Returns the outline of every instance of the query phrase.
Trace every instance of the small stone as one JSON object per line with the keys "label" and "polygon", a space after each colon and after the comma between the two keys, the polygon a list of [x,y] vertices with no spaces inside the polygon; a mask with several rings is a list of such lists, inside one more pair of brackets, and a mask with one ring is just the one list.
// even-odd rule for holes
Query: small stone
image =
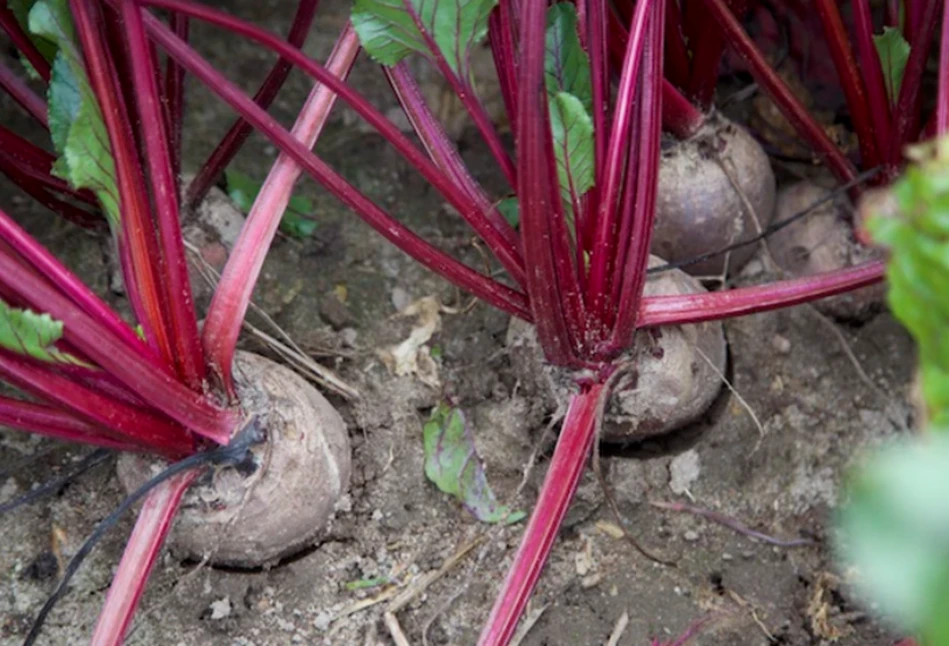
{"label": "small stone", "polygon": [[779,334],[775,334],[772,340],[772,345],[775,351],[783,355],[789,354],[791,350],[791,342],[785,337]]}
{"label": "small stone", "polygon": [[14,478],[9,477],[0,489],[0,502],[7,502],[12,499],[19,492],[19,488]]}
{"label": "small stone", "polygon": [[329,627],[332,622],[332,615],[326,611],[321,611],[313,621],[313,626],[321,632],[325,632]]}
{"label": "small stone", "polygon": [[320,300],[318,309],[320,317],[336,330],[340,330],[351,326],[354,320],[352,315],[347,306],[333,293],[324,294]]}
{"label": "small stone", "polygon": [[727,561],[732,561],[734,558],[730,553],[726,552],[722,554],[722,560]]}
{"label": "small stone", "polygon": [[397,312],[400,312],[409,306],[412,302],[412,297],[404,288],[397,286],[393,288],[391,295],[391,301]]}
{"label": "small stone", "polygon": [[230,616],[232,609],[232,605],[229,597],[223,597],[223,598],[212,602],[209,607],[211,611],[210,620],[220,620]]}
{"label": "small stone", "polygon": [[688,542],[694,542],[698,541],[699,537],[698,533],[692,530],[689,530],[684,533],[683,538]]}
{"label": "small stone", "polygon": [[382,520],[384,516],[383,512],[379,509],[375,509],[372,513],[372,520],[377,521],[378,521]]}
{"label": "small stone", "polygon": [[347,327],[340,330],[339,334],[343,345],[351,348],[355,347],[356,341],[358,337],[358,333],[357,330],[351,327]]}
{"label": "small stone", "polygon": [[754,552],[749,550],[747,550],[742,552],[742,557],[747,560],[751,560],[754,556]]}
{"label": "small stone", "polygon": [[670,479],[669,485],[673,492],[679,495],[686,493],[693,482],[697,481],[700,471],[700,462],[698,452],[694,449],[689,450],[675,457],[669,465]]}

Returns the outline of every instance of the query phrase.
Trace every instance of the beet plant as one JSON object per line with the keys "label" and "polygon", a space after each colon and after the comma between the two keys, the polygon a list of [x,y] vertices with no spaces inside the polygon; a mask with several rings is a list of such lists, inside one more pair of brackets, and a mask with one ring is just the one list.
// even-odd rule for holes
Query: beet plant
{"label": "beet plant", "polygon": [[[768,238],[769,249],[776,263],[791,276],[812,275],[879,257],[862,226],[850,216],[854,205],[874,198],[873,191],[853,182],[865,172],[874,172],[869,185],[886,186],[903,168],[905,147],[933,135],[938,112],[946,107],[926,101],[926,69],[944,3],[937,0],[908,0],[902,3],[888,3],[875,22],[870,0],[853,0],[848,3],[820,0],[806,6],[796,2],[780,2],[783,10],[816,16],[841,89],[858,146],[855,156],[847,155],[777,73],[742,26],[737,12],[724,0],[703,0],[704,13],[719,24],[721,37],[743,61],[752,76],[800,137],[840,184],[851,185],[850,198],[828,201],[808,218],[792,220],[794,214],[830,195],[829,187],[807,180],[785,187],[777,197],[775,221],[789,223]],[[864,290],[826,303],[828,312],[843,318],[863,318],[882,298],[882,290]],[[848,8],[853,23],[849,31],[843,13]]]}
{"label": "beet plant", "polygon": [[[567,395],[567,411],[545,480],[519,549],[480,639],[480,644],[507,644],[543,567],[597,435],[599,417],[619,376],[645,372],[644,361],[662,362],[666,352],[647,344],[687,326],[796,304],[880,282],[884,264],[877,260],[814,275],[721,292],[645,293],[656,209],[663,112],[663,51],[667,2],[638,1],[623,24],[627,37],[621,61],[610,68],[609,4],[597,0],[568,4],[496,2],[433,3],[359,0],[327,67],[310,59],[293,43],[215,9],[185,0],[69,0],[83,64],[111,146],[121,218],[113,226],[142,337],[84,289],[81,308],[72,294],[51,298],[77,281],[58,266],[50,285],[31,260],[42,248],[9,225],[3,240],[31,265],[0,257],[0,276],[11,307],[33,308],[63,323],[63,338],[57,349],[108,373],[109,398],[155,414],[186,439],[158,451],[173,458],[202,453],[204,436],[225,445],[240,427],[251,433],[263,425],[237,407],[267,388],[249,391],[233,351],[249,295],[295,179],[304,170],[388,240],[433,271],[490,304],[532,325],[546,367]],[[282,152],[259,195],[226,268],[200,335],[165,326],[171,309],[191,311],[168,291],[164,272],[179,271],[179,285],[187,284],[176,224],[178,89],[182,72],[196,76]],[[476,270],[427,242],[351,185],[310,150],[333,99],[338,96],[395,147],[473,229],[506,274],[502,277]],[[259,43],[319,82],[291,134],[262,108],[268,96],[249,97],[192,50],[186,41],[187,22],[196,19],[216,25],[237,37]],[[514,198],[489,195],[472,175],[425,102],[403,59],[412,53],[428,58],[458,96],[507,181]],[[189,475],[182,476],[147,502],[119,570],[101,624],[103,644],[119,641]],[[378,59],[422,146],[406,136],[343,80],[359,43]],[[488,36],[516,149],[513,155],[480,102],[467,62],[472,47]],[[67,186],[51,172],[55,159],[24,144],[16,160],[23,185],[53,205],[94,204],[104,198]],[[8,11],[3,26],[42,78],[44,69],[40,50]],[[41,119],[43,103],[5,73],[4,87]],[[71,439],[101,439],[109,420],[80,418],[85,435],[69,426]],[[159,83],[150,43],[167,57],[170,73]],[[194,349],[196,356],[165,349],[162,339]],[[123,426],[118,435],[124,449],[139,448]],[[223,449],[208,449],[209,460],[235,459]],[[43,374],[66,372],[71,385],[78,379],[59,362]],[[144,7],[163,9],[172,19],[169,27]],[[189,203],[201,199],[201,181],[188,188]],[[102,351],[106,332],[124,340]],[[137,121],[155,126],[130,132],[126,124]],[[131,347],[145,358],[119,360]],[[323,487],[322,477],[314,470],[309,486]],[[516,208],[517,229],[503,216]],[[194,381],[183,365],[195,365]],[[634,387],[632,397],[649,395]],[[662,365],[649,368],[662,377]]]}
{"label": "beet plant", "polygon": [[[651,248],[653,253],[697,276],[715,277],[737,272],[757,250],[755,245],[741,243],[758,235],[770,226],[775,204],[775,180],[767,154],[748,131],[715,110],[713,105],[721,61],[727,44],[722,30],[708,28],[714,21],[705,4],[668,2],[665,26],[665,81],[663,85],[663,128],[665,132],[660,163],[657,210]],[[616,2],[616,11],[609,13],[610,60],[615,69],[621,68],[628,37],[626,25],[634,6],[634,2]],[[750,0],[730,0],[726,5],[739,17],[758,3]],[[713,253],[726,248],[726,253]]]}
{"label": "beet plant", "polygon": [[[98,644],[121,644],[158,553],[177,513],[181,516],[176,540],[182,554],[245,567],[270,563],[310,543],[326,526],[349,482],[349,440],[341,417],[322,395],[295,373],[261,356],[235,350],[241,326],[266,254],[301,171],[297,163],[280,155],[255,200],[200,327],[194,306],[181,226],[180,178],[184,67],[168,57],[162,62],[146,32],[165,34],[179,47],[178,56],[203,69],[211,66],[187,46],[188,17],[171,12],[168,27],[133,1],[53,0],[12,0],[0,8],[0,24],[16,47],[26,71],[21,74],[0,62],[0,84],[49,134],[51,151],[0,125],[0,170],[43,205],[82,225],[109,229],[134,321],[124,320],[2,210],[0,220],[0,378],[19,394],[0,398],[0,423],[9,428],[121,452],[119,472],[132,495],[102,523],[66,568],[62,581],[36,620],[25,642],[35,643],[44,620],[98,536],[136,502],[145,498],[91,640]],[[291,134],[270,120],[264,128],[281,132],[301,148],[314,142],[336,97],[317,83]],[[252,128],[240,119],[186,190],[186,202],[199,203]],[[218,94],[239,94],[260,112],[273,99],[291,67],[281,60],[267,78],[253,101],[220,77],[209,83]],[[352,31],[342,34],[327,67],[345,78],[359,48]],[[314,18],[316,2],[300,0],[286,47],[300,46]],[[151,463],[160,458],[173,464],[152,479]],[[33,91],[27,75],[45,87],[45,99]]]}
{"label": "beet plant", "polygon": [[[425,150],[425,156],[347,87],[339,87],[340,94],[416,167],[471,226],[507,274],[503,280],[475,271],[386,220],[375,205],[324,182],[362,217],[413,258],[490,304],[532,325],[551,381],[567,393],[567,411],[543,485],[520,546],[478,642],[484,645],[507,644],[540,574],[598,432],[597,421],[620,371],[642,369],[642,347],[674,326],[699,323],[791,305],[879,282],[883,265],[879,260],[818,275],[716,293],[644,295],[652,232],[655,223],[662,115],[664,22],[667,2],[638,2],[628,18],[626,45],[613,87],[609,57],[608,4],[598,1],[566,4],[494,2],[427,3],[358,0],[351,19],[366,51],[383,64],[385,74]],[[424,57],[439,70],[460,99],[515,195],[502,201],[488,195],[471,174],[425,102],[403,59],[413,53]],[[516,162],[479,101],[467,64],[471,47],[488,36],[509,124],[514,134]],[[518,230],[503,216],[516,208]],[[176,9],[180,3],[163,0],[158,5]],[[660,362],[664,353],[657,350],[651,357]],[[636,331],[665,327],[654,334]],[[650,396],[634,389],[631,396]]]}

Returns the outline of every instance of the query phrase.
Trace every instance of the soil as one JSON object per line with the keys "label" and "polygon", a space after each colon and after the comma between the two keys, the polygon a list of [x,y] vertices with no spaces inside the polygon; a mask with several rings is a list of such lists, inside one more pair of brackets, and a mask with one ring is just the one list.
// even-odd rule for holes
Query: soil
{"label": "soil", "polygon": [[[597,479],[587,473],[530,607],[539,617],[521,642],[525,646],[591,646],[605,643],[619,618],[628,612],[629,624],[618,644],[630,646],[672,639],[701,617],[715,617],[691,643],[706,646],[810,645],[885,646],[897,636],[863,612],[827,545],[844,472],[866,448],[890,439],[912,423],[908,396],[915,351],[906,333],[885,313],[858,327],[832,324],[807,306],[727,322],[731,383],[702,422],[658,441],[611,449],[603,458],[609,484],[627,527],[643,546],[676,566],[650,561],[614,535],[617,524]],[[354,403],[328,394],[348,424],[354,452],[350,495],[327,535],[305,552],[266,570],[217,569],[163,555],[154,571],[127,643],[270,645],[284,644],[393,645],[381,616],[395,597],[467,549],[448,572],[395,612],[411,645],[473,645],[524,526],[483,526],[423,476],[422,424],[443,393],[454,395],[470,415],[491,485],[502,500],[529,510],[545,471],[551,414],[520,394],[503,342],[509,318],[481,304],[442,317],[442,327],[430,343],[440,349],[437,386],[390,374],[376,352],[407,337],[414,321],[397,316],[396,306],[430,295],[463,309],[469,299],[392,248],[309,180],[299,186],[316,203],[319,228],[312,240],[277,240],[257,290],[255,301],[301,345],[363,393]],[[49,499],[0,517],[0,646],[19,644],[56,581],[59,569],[122,496],[112,464],[96,467]],[[317,150],[361,189],[437,244],[472,263],[481,263],[465,224],[377,137],[352,131],[352,116],[339,109]],[[129,515],[92,553],[46,625],[41,644],[80,644],[87,641],[133,518]],[[34,207],[2,183],[0,203],[120,310],[126,310],[122,296],[109,291],[109,261],[101,240]],[[4,430],[0,435],[0,503],[48,479],[85,453],[79,449]],[[247,88],[253,88],[272,59],[250,46],[194,25],[193,38],[218,67]],[[185,141],[186,168],[193,172],[230,122],[227,109],[193,87]],[[655,509],[647,500],[681,501],[732,516],[754,529],[780,537],[811,537],[817,544],[794,548],[773,547],[696,516]],[[325,1],[307,53],[324,58],[345,16],[345,3]],[[288,0],[265,3],[242,0],[228,9],[283,32],[290,12]],[[255,135],[236,163],[241,170],[261,180],[274,150]],[[462,143],[468,162],[493,191],[506,190],[470,131]],[[392,107],[383,76],[363,59],[352,77],[379,105]],[[271,112],[288,123],[309,87],[296,72]],[[764,263],[753,259],[738,280],[765,280]],[[13,129],[29,127],[7,101],[0,108]],[[516,494],[535,447],[541,451],[520,495]],[[249,337],[246,349],[267,352]]]}

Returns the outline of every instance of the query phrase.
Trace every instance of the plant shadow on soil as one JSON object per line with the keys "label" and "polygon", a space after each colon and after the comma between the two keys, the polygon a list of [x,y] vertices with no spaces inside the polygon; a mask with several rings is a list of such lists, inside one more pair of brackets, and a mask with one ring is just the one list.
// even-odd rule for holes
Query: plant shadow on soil
{"label": "plant shadow on soil", "polygon": [[[677,562],[674,568],[652,563],[600,528],[614,520],[594,475],[586,473],[531,607],[549,606],[523,641],[524,646],[591,646],[605,643],[619,616],[628,611],[630,623],[619,645],[646,646],[654,636],[667,641],[708,612],[720,617],[692,642],[703,646],[810,645],[833,640],[845,646],[889,646],[894,635],[860,611],[826,545],[781,550],[696,517],[659,511],[646,501],[680,499],[670,489],[670,462],[687,449],[697,452],[700,470],[686,491],[696,505],[735,516],[754,529],[783,537],[806,535],[827,539],[843,473],[864,449],[897,435],[909,420],[908,389],[914,362],[912,342],[892,318],[883,313],[861,327],[837,326],[876,388],[861,381],[838,338],[806,307],[727,322],[732,383],[763,424],[760,430],[734,396],[722,396],[707,420],[664,441],[604,451],[604,465],[620,509],[643,546]],[[402,583],[435,569],[464,546],[481,539],[467,557],[398,614],[411,644],[473,645],[524,526],[484,527],[425,480],[420,430],[428,411],[443,394],[411,377],[392,377],[374,352],[406,337],[412,321],[396,318],[393,303],[435,294],[445,302],[465,304],[456,291],[385,243],[308,180],[299,188],[316,202],[320,229],[311,241],[277,240],[254,298],[300,345],[313,351],[364,394],[360,403],[332,399],[349,423],[354,459],[351,491],[329,532],[314,548],[271,569],[252,571],[214,569],[180,562],[167,552],[159,561],[142,602],[128,644],[391,644],[380,618],[387,602],[368,605],[384,588],[346,585],[383,576]],[[458,397],[473,421],[490,481],[501,500],[510,499],[550,414],[518,394],[503,347],[507,317],[480,304],[461,315],[443,315],[443,330],[431,341],[441,347],[440,374],[443,389]],[[0,646],[18,644],[55,582],[57,567],[122,497],[113,469],[99,466],[50,499],[0,518]],[[338,109],[318,150],[375,199],[443,247],[475,264],[481,263],[466,228],[378,137],[346,131],[353,118]],[[79,644],[87,640],[133,519],[129,517],[93,552],[47,624],[42,644]],[[108,291],[107,264],[100,240],[30,206],[3,182],[1,203],[120,310],[125,301]],[[17,433],[0,432],[0,468],[12,468],[0,481],[0,503],[53,476],[81,452]],[[271,59],[195,25],[194,38],[213,62],[250,89]],[[190,100],[200,106],[187,125],[185,159],[194,169],[230,122],[227,110],[196,90]],[[323,59],[345,17],[345,3],[326,2],[306,51]],[[237,160],[238,167],[261,180],[274,151],[256,134]],[[381,73],[362,59],[352,79],[379,105],[392,107]],[[286,123],[309,89],[305,77],[295,72],[272,112]],[[287,20],[265,5],[243,0],[228,10],[283,31]],[[529,509],[543,476],[545,461],[540,458],[515,506]],[[486,167],[487,157],[472,136],[465,156],[475,169]],[[16,126],[29,127],[5,99],[0,112]],[[760,280],[761,263],[753,262],[741,278]],[[487,184],[504,191],[494,170]]]}

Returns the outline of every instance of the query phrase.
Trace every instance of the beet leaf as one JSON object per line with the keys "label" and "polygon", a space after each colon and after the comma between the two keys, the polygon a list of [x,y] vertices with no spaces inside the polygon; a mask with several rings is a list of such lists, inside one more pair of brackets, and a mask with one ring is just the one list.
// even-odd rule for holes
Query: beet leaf
{"label": "beet leaf", "polygon": [[910,55],[911,47],[904,37],[899,29],[885,26],[882,35],[873,35],[873,41],[881,63],[886,91],[891,104],[895,104],[899,95],[904,71]]}
{"label": "beet leaf", "polygon": [[[314,212],[315,208],[311,200],[301,195],[292,195],[289,200],[287,207],[280,220],[279,229],[285,234],[297,239],[304,239],[313,234],[317,227],[317,222],[308,216]],[[225,174],[228,195],[238,208],[246,214],[249,213],[261,189],[262,185],[243,173],[233,169],[226,169]]]}
{"label": "beet leaf", "polygon": [[[29,15],[32,8],[38,0],[8,0],[7,5],[21,27],[24,31],[29,32]],[[48,61],[52,62],[56,54],[58,48],[54,41],[49,39],[42,35],[32,34],[31,40],[38,50]],[[26,58],[21,56],[21,60],[26,68],[34,78],[38,78],[38,74]]]}
{"label": "beet leaf", "polygon": [[63,323],[54,319],[45,313],[40,314],[31,310],[10,307],[7,303],[0,301],[0,347],[44,362],[77,365],[88,365],[80,359],[58,349],[55,344],[63,336]]}
{"label": "beet leaf", "polygon": [[571,223],[580,199],[594,184],[594,128],[592,118],[592,95],[589,59],[582,47],[577,34],[577,19],[574,5],[560,2],[550,7],[547,16],[545,78],[553,143],[557,164],[558,179],[564,212]]}
{"label": "beet leaf", "polygon": [[119,206],[114,162],[106,129],[98,103],[86,75],[82,55],[77,45],[67,0],[40,0],[30,9],[29,24],[31,32],[55,42],[58,48],[54,59],[48,93],[49,124],[52,141],[59,158],[53,169],[54,174],[66,180],[76,189],[87,188],[94,192],[113,227],[119,223]]}
{"label": "beet leaf", "polygon": [[499,503],[488,484],[483,465],[476,451],[472,433],[464,414],[460,409],[443,402],[434,408],[430,418],[423,428],[426,477],[442,491],[459,499],[468,511],[480,521],[490,523],[514,523],[524,518],[524,512],[511,512],[508,507]]}
{"label": "beet leaf", "polygon": [[[463,82],[471,80],[468,61],[471,48],[486,37],[488,25],[488,16],[498,0],[450,0],[442,2],[425,2],[421,0],[356,0],[352,14],[352,23],[366,51],[383,65],[394,66],[414,50],[431,59],[442,55],[451,69]],[[436,46],[438,51],[433,51],[432,44]]]}
{"label": "beet leaf", "polygon": [[501,199],[496,205],[496,207],[501,214],[510,225],[516,229],[518,226],[520,217],[518,200],[515,196],[512,196]]}

